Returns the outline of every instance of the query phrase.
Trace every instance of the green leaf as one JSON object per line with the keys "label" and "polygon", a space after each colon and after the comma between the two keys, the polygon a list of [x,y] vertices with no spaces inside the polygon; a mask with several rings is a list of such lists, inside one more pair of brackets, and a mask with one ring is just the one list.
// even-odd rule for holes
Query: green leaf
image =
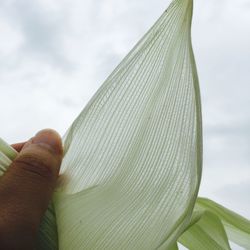
{"label": "green leaf", "polygon": [[14,149],[7,143],[2,139],[0,137],[0,154],[1,152],[0,158],[0,162],[2,159],[5,163],[7,161],[8,163],[15,159],[17,155],[17,153],[15,149]]}
{"label": "green leaf", "polygon": [[198,79],[192,50],[190,33],[192,14],[192,0],[174,0],[167,10],[114,71],[94,96],[68,131],[64,139],[65,152],[58,187],[53,199],[55,210],[55,217],[52,210],[48,210],[40,229],[38,248],[47,249],[46,242],[52,241],[57,249],[56,228],[57,223],[59,249],[168,249],[176,244],[177,239],[189,223],[197,195],[201,176],[202,150],[201,113]]}
{"label": "green leaf", "polygon": [[168,250],[179,250],[177,243],[175,243],[175,244],[171,246]]}
{"label": "green leaf", "polygon": [[218,217],[223,225],[228,236],[229,240],[245,248],[246,249],[250,249],[250,221],[247,219],[224,207],[211,200],[203,198],[198,198],[196,207],[200,209],[201,210],[208,211],[212,213]]}
{"label": "green leaf", "polygon": [[0,176],[1,176],[5,173],[7,169],[10,165],[12,161],[17,155],[17,153],[10,145],[0,138]]}
{"label": "green leaf", "polygon": [[203,214],[197,222],[188,229],[178,240],[184,246],[191,250],[196,250],[200,249],[205,250],[229,250],[230,247],[226,233],[224,229],[223,225],[218,217],[212,213],[206,211],[205,210]]}
{"label": "green leaf", "polygon": [[229,240],[241,246],[245,249],[250,249],[250,221],[218,204],[208,199],[202,198],[198,198],[195,207],[189,226],[187,227],[185,231],[178,240],[184,246],[191,250],[201,249],[204,250],[216,249],[221,250],[226,250],[231,249],[229,244]]}
{"label": "green leaf", "polygon": [[201,171],[201,122],[199,88],[191,44],[190,31],[192,12],[192,0],[176,0],[114,71],[95,95],[70,128],[65,138],[66,153],[63,161],[60,184],[54,200],[58,229],[59,249],[154,249],[163,247],[168,248],[174,243],[189,222],[199,187]]}

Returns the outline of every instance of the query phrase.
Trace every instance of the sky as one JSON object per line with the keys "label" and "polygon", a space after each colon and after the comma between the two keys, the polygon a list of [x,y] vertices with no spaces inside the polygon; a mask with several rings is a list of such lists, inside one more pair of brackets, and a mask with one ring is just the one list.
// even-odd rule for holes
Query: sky
{"label": "sky", "polygon": [[[100,1],[94,0],[76,1],[62,0],[0,0],[0,113],[1,121],[0,125],[1,137],[10,143],[26,140],[35,134],[38,130],[49,127],[57,130],[63,135],[94,93],[116,66],[157,19],[168,6],[170,0],[110,0]],[[199,195],[210,198],[250,219],[250,116],[250,4],[249,0],[195,0],[192,32],[193,44],[200,82],[202,101],[204,140],[204,157],[202,182]]]}

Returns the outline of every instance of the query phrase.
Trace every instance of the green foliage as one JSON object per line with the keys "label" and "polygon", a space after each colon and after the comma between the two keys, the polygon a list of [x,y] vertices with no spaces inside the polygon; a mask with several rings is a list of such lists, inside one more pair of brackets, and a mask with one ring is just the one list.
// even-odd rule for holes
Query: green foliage
{"label": "green foliage", "polygon": [[[228,238],[249,249],[249,221],[211,201],[199,198],[196,202],[201,176],[202,158],[202,130],[200,97],[198,80],[191,42],[191,23],[193,2],[189,0],[174,0],[169,7],[154,25],[117,67],[104,83],[69,129],[64,138],[65,155],[62,164],[61,173],[53,200],[46,213],[40,228],[37,243],[38,249],[160,249],[178,249],[176,241],[191,249],[230,249]],[[4,172],[16,156],[16,152],[4,142],[0,140],[0,171]]]}

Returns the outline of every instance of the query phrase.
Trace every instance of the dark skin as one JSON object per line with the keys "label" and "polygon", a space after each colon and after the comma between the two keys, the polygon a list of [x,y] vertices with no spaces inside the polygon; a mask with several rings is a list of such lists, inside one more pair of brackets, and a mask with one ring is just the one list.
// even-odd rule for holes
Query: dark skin
{"label": "dark skin", "polygon": [[17,157],[13,162],[6,173],[1,177],[0,184],[0,249],[11,250],[34,249],[35,241],[40,223],[51,199],[57,180],[63,154],[62,142],[59,134],[52,130],[42,130],[27,142],[12,145],[19,153]]}

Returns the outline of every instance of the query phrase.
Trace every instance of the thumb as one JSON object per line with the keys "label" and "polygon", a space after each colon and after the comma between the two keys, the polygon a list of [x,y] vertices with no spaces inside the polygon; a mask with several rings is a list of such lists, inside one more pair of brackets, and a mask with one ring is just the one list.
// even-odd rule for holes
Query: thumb
{"label": "thumb", "polygon": [[43,130],[38,133],[24,145],[19,155],[13,162],[6,173],[1,179],[0,184],[0,243],[2,246],[6,244],[13,244],[11,245],[6,245],[6,249],[15,249],[15,245],[20,249],[29,249],[33,247],[36,235],[41,219],[44,214],[52,196],[53,191],[55,187],[63,154],[61,138],[54,130]]}

